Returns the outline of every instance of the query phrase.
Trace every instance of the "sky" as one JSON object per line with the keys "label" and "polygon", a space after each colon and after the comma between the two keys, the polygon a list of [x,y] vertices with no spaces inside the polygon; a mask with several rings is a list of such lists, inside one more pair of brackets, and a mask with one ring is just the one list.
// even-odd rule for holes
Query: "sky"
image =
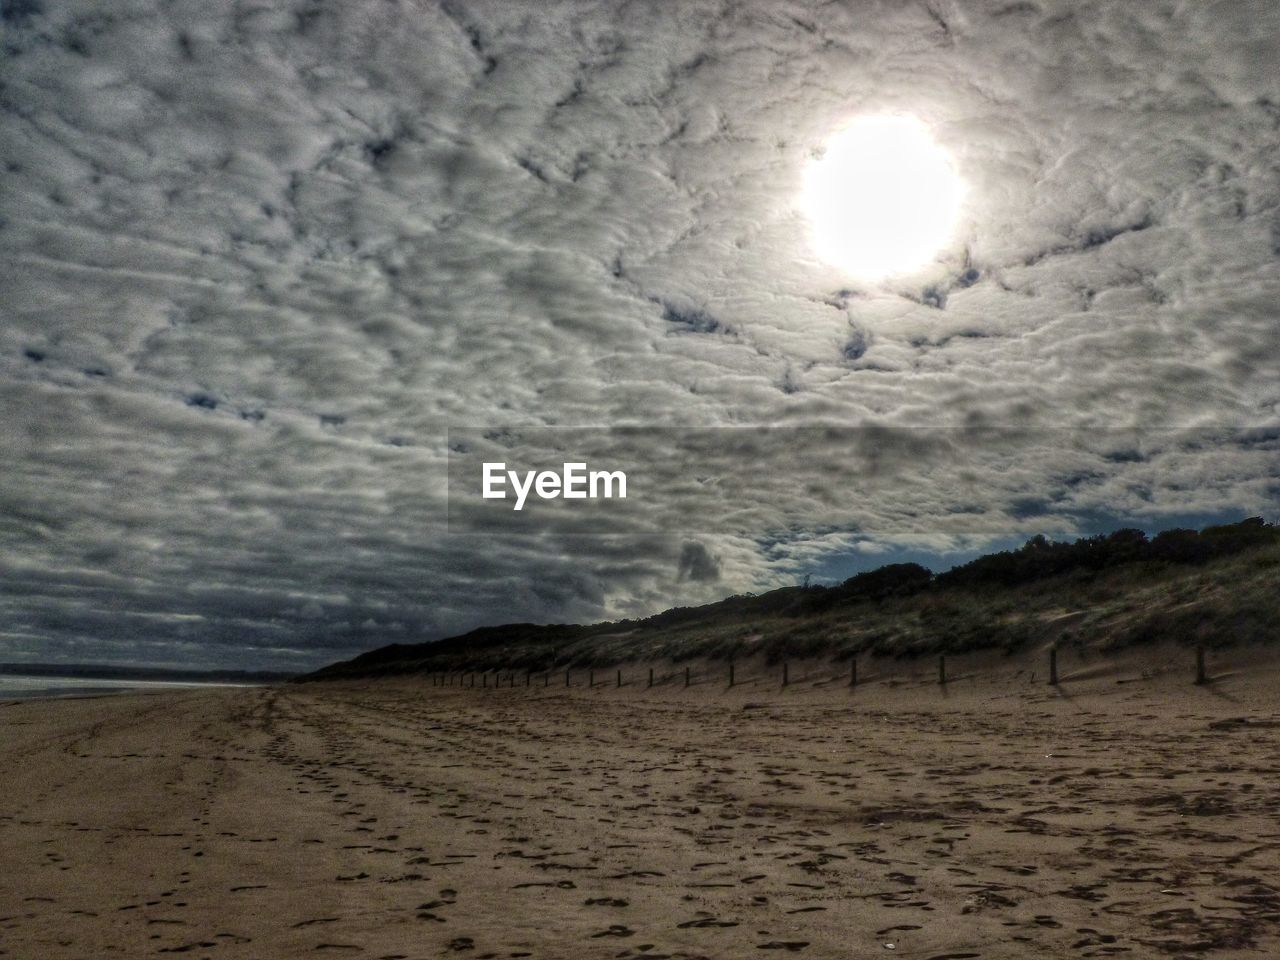
{"label": "sky", "polygon": [[[201,667],[308,669],[382,644],[433,639],[491,622],[597,621],[850,572],[904,556],[937,567],[1028,537],[1276,513],[1280,480],[1280,6],[1268,0],[1205,2],[1034,0],[809,3],[316,0],[290,2],[5,0],[0,10],[0,661],[91,661]],[[834,133],[860,116],[913,116],[949,158],[966,191],[952,236],[920,270],[886,279],[861,278],[817,255],[801,200],[805,175]],[[511,435],[540,438],[581,426],[597,429],[591,446],[634,464],[636,489],[690,436],[727,439],[701,445],[697,469],[722,480],[714,507],[703,482],[652,484],[615,515],[599,504],[590,529],[471,529],[451,513],[450,459]],[[770,437],[746,452],[729,436]]]}

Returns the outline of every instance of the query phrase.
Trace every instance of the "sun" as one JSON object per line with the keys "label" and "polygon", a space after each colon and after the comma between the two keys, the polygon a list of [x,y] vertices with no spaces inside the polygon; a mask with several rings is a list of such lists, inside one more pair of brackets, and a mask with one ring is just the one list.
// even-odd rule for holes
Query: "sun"
{"label": "sun", "polygon": [[928,264],[953,237],[965,189],[946,152],[932,140],[926,127],[915,118],[897,115],[860,117],[834,135],[805,172],[801,203],[811,225],[813,246],[821,258],[856,279],[873,280],[914,272]]}

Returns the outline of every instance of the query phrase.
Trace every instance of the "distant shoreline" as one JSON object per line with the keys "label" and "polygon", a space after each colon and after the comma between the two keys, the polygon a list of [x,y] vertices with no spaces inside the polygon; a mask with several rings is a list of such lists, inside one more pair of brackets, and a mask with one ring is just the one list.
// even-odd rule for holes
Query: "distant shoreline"
{"label": "distant shoreline", "polygon": [[257,684],[284,681],[298,675],[290,672],[223,669],[206,670],[86,663],[31,663],[8,662],[0,664],[0,676],[18,676],[38,678],[69,678],[91,680],[116,680],[166,682]]}
{"label": "distant shoreline", "polygon": [[14,673],[7,670],[0,675],[0,704],[26,702],[34,700],[64,700],[184,691],[206,688],[248,688],[266,685],[266,681],[249,682],[245,681],[79,677]]}

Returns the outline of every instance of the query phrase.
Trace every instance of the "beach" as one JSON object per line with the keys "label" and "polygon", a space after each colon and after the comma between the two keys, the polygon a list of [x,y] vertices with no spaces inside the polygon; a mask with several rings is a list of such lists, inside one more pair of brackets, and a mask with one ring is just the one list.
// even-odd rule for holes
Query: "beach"
{"label": "beach", "polygon": [[356,957],[719,958],[758,956],[964,958],[1221,956],[1259,958],[1280,956],[1280,709],[1276,660],[1245,649],[1210,656],[1211,683],[1195,687],[1186,649],[1150,649],[1121,658],[1063,656],[1061,685],[1048,686],[1041,656],[949,658],[944,685],[933,661],[866,663],[851,689],[845,664],[791,662],[783,689],[776,664],[739,663],[732,690],[714,666],[700,665],[689,688],[672,665],[660,665],[653,689],[642,666],[597,671],[592,689],[585,670],[509,687],[439,687],[422,677],[0,704],[0,863],[0,957],[33,958],[180,956],[220,958]]}

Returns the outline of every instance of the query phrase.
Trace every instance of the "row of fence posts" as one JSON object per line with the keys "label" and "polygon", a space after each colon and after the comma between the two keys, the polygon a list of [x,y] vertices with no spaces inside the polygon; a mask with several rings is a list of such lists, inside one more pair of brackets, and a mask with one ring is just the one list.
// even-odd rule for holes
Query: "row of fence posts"
{"label": "row of fence posts", "polygon": [[[452,686],[474,688],[479,674],[481,688],[489,688],[489,673],[494,675],[493,689],[503,687],[504,671],[430,671],[429,676],[432,686]],[[728,684],[731,688],[737,684],[735,663],[731,660],[728,664]],[[856,686],[858,681],[857,661],[853,660],[850,665],[849,686]],[[693,685],[693,675],[690,667],[684,666],[683,671],[683,686],[687,688]],[[645,688],[652,688],[659,683],[653,667],[649,667]],[[782,661],[782,686],[788,686],[790,682],[788,661]],[[505,671],[506,686],[513,687],[517,686],[514,671]],[[615,670],[615,688],[626,685],[621,668]],[[597,684],[594,668],[588,668],[588,688],[594,688]],[[527,670],[524,674],[524,687],[531,687],[534,670]],[[565,669],[564,684],[566,688],[572,687],[572,669]],[[550,671],[542,671],[542,687],[549,687],[551,675]],[[677,679],[681,675],[673,674],[669,679]]]}
{"label": "row of fence posts", "polygon": [[[431,683],[435,686],[475,687],[477,672],[469,671],[430,672]],[[1208,684],[1205,661],[1205,648],[1199,645],[1195,650],[1195,685]],[[1049,685],[1057,687],[1061,684],[1058,667],[1058,648],[1053,646],[1048,650]],[[945,686],[948,682],[946,655],[939,655],[937,669],[938,684]],[[848,687],[858,686],[857,658],[850,660]],[[727,662],[728,685],[731,689],[737,684],[735,663],[732,659]],[[789,662],[784,659],[781,664],[781,687],[790,686]],[[683,672],[683,687],[691,687],[693,679],[690,667],[685,666]],[[516,671],[506,671],[507,687],[516,687]],[[655,670],[649,666],[646,688],[655,687]],[[615,673],[615,688],[625,686],[622,670],[618,668]],[[488,688],[489,671],[479,671],[481,688]],[[588,668],[588,688],[597,686],[594,668]],[[494,671],[494,688],[502,687],[503,671]],[[534,671],[525,670],[523,686],[530,688]],[[572,669],[566,669],[564,676],[565,688],[572,687]],[[551,672],[542,671],[543,688],[550,686]]]}

